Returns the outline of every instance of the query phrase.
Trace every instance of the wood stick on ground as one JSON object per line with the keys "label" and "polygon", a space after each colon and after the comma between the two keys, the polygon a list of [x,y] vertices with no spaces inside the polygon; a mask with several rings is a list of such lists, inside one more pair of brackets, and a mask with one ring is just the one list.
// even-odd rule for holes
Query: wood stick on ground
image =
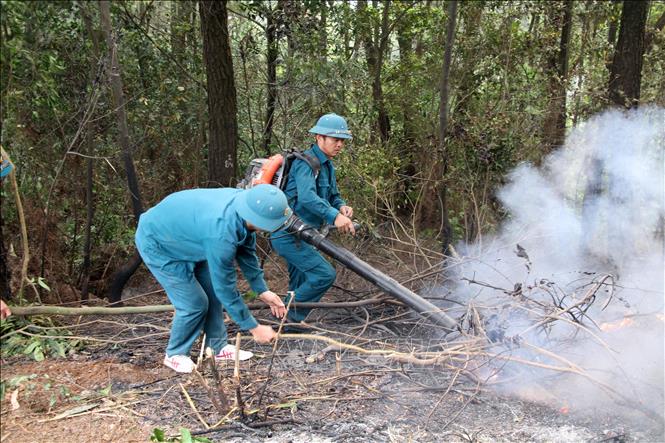
{"label": "wood stick on ground", "polygon": [[212,389],[207,381],[199,371],[198,368],[194,368],[194,373],[198,378],[202,385],[206,391],[213,404],[220,414],[224,416],[223,412],[223,407],[219,403],[219,401],[213,389]]}
{"label": "wood stick on ground", "polygon": [[206,350],[206,355],[213,378],[215,386],[214,393],[211,398],[221,417],[225,416],[229,408],[228,400],[221,381],[221,377],[216,366],[215,356],[211,348],[207,347]]}
{"label": "wood stick on ground", "polygon": [[[52,306],[47,305],[39,306],[10,306],[13,315],[20,316],[43,315],[71,315],[75,316],[86,315],[113,315],[136,314],[166,312],[170,312],[174,310],[173,305],[156,305],[121,307],[74,307]],[[357,307],[372,304],[388,304],[403,305],[395,300],[388,300],[376,297],[370,299],[351,302],[345,302],[323,303],[319,302],[311,303],[293,303],[293,307],[310,308],[330,308],[332,309]],[[263,303],[250,303],[247,308],[254,310],[269,309],[269,306]]]}
{"label": "wood stick on ground", "polygon": [[[257,404],[257,408],[260,408],[267,387],[271,379],[271,373],[274,361],[274,359],[281,332],[292,302],[293,302],[295,296],[294,292],[291,291],[289,292],[290,298],[286,308],[286,312],[282,318],[277,332],[277,336],[274,342],[269,365],[268,370],[267,377],[260,394]],[[264,415],[264,419],[266,421],[269,409],[267,407]]]}
{"label": "wood stick on ground", "polygon": [[209,429],[210,427],[204,419],[203,419],[195,405],[182,383],[178,383],[188,403],[194,412],[200,422],[203,424],[204,428]]}

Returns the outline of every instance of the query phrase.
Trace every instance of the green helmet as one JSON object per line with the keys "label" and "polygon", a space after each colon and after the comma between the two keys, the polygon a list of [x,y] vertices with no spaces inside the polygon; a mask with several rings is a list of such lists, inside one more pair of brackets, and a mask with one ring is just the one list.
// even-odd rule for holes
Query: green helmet
{"label": "green helmet", "polygon": [[288,205],[287,199],[285,195],[280,189],[275,186],[267,184],[261,184],[246,190],[242,191],[236,200],[236,209],[239,216],[247,222],[264,231],[273,232],[281,228],[291,215],[292,212]]}
{"label": "green helmet", "polygon": [[320,117],[315,126],[309,130],[310,133],[333,137],[343,139],[351,139],[352,137],[351,133],[348,129],[346,120],[342,117],[334,113],[330,113]]}

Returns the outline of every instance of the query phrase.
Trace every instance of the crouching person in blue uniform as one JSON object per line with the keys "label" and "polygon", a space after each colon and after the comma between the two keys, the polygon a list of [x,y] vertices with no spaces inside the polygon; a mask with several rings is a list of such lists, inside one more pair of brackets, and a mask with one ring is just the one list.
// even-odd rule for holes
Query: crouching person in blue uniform
{"label": "crouching person in blue uniform", "polygon": [[[337,185],[334,165],[331,160],[342,151],[346,140],[352,138],[345,119],[335,113],[323,115],[309,132],[315,135],[315,142],[304,154],[317,159],[320,164],[318,174],[306,160],[296,159],[292,164],[284,192],[293,211],[307,224],[317,229],[327,224],[334,225],[343,232],[355,234],[352,220],[353,210],[341,197]],[[301,241],[289,234],[280,232],[271,234],[271,245],[287,262],[289,274],[289,290],[294,291],[296,302],[318,302],[335,281],[336,275],[334,267],[312,246]],[[296,323],[304,320],[311,310],[297,307],[290,310],[288,317],[289,322]],[[297,327],[289,326],[286,331],[297,332]]]}
{"label": "crouching person in blue uniform", "polygon": [[247,190],[227,188],[211,189],[192,189],[171,194],[140,217],[135,239],[137,247],[144,262],[165,291],[175,310],[164,364],[178,372],[189,373],[196,367],[189,355],[194,342],[202,330],[205,334],[205,346],[213,349],[217,360],[234,360],[237,351],[241,361],[251,358],[253,353],[240,350],[227,343],[227,334],[224,322],[224,309],[241,330],[249,331],[257,343],[269,343],[277,335],[270,326],[259,324],[250,312],[236,286],[236,262],[253,291],[271,308],[272,314],[281,319],[287,310],[281,298],[268,289],[256,255],[256,230],[271,232],[278,230],[292,213],[283,192],[271,185],[260,185]]}

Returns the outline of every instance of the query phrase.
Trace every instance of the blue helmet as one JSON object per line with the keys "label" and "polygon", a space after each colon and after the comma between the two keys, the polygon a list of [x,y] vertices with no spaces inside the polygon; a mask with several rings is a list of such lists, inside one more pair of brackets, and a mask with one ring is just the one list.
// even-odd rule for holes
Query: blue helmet
{"label": "blue helmet", "polygon": [[342,117],[334,113],[330,113],[320,117],[315,126],[309,130],[310,133],[333,137],[343,139],[351,139],[352,137],[351,133],[348,128],[346,120]]}
{"label": "blue helmet", "polygon": [[291,216],[292,212],[288,205],[287,199],[285,195],[280,189],[275,186],[267,184],[261,184],[246,190],[242,191],[236,200],[237,204],[236,209],[238,214],[242,219],[261,230],[271,232],[275,231],[282,227],[288,218]]}

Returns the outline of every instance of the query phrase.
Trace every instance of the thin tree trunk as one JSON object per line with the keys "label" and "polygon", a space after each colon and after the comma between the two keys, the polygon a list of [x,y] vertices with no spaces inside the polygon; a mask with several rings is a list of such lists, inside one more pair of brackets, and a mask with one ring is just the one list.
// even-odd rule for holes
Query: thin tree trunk
{"label": "thin tree trunk", "polygon": [[277,96],[277,73],[276,66],[278,55],[278,42],[276,26],[276,22],[274,16],[277,10],[272,10],[268,4],[266,16],[267,22],[265,31],[266,37],[267,54],[266,58],[267,78],[267,92],[266,113],[264,127],[262,148],[265,155],[269,156],[271,152],[270,146],[272,141],[274,118]]}
{"label": "thin tree trunk", "polygon": [[448,111],[450,70],[452,59],[452,50],[454,41],[455,33],[457,10],[457,0],[451,0],[448,4],[448,20],[447,24],[445,49],[440,87],[439,130],[439,152],[442,172],[438,192],[440,203],[442,222],[442,247],[443,253],[447,255],[452,241],[452,230],[448,216],[446,175],[449,160],[446,148],[446,141],[448,125]]}
{"label": "thin tree trunk", "polygon": [[383,1],[383,9],[379,40],[375,46],[377,49],[376,60],[377,58],[376,68],[374,73],[373,90],[373,96],[378,113],[378,126],[382,141],[386,142],[390,137],[390,122],[385,105],[384,101],[381,78],[381,74],[384,56],[387,46],[389,35],[389,12],[391,4],[390,0]]}
{"label": "thin tree trunk", "polygon": [[[122,80],[118,57],[116,39],[111,25],[110,8],[110,2],[106,0],[99,1],[101,25],[106,38],[110,59],[109,74],[118,123],[119,142],[122,149],[122,157],[129,188],[135,222],[137,223],[143,211],[143,206],[140,194],[138,181],[133,162],[128,129]],[[128,279],[138,267],[142,261],[136,251],[130,262],[111,276],[111,292],[108,298],[114,302],[119,302],[122,290],[113,292],[113,288],[120,284],[121,289]],[[128,268],[132,271],[127,276],[125,272]]]}
{"label": "thin tree trunk", "polygon": [[582,89],[584,82],[584,70],[586,51],[589,40],[590,15],[587,10],[582,13],[582,31],[580,39],[581,40],[579,54],[579,62],[574,69],[577,73],[577,86],[572,99],[573,103],[572,120],[572,126],[576,127],[581,111],[580,109],[581,105]]}
{"label": "thin tree trunk", "polygon": [[[83,261],[81,273],[81,300],[89,300],[89,287],[91,263],[91,228],[93,223],[94,213],[93,188],[93,158],[94,154],[93,137],[93,126],[91,120],[88,120],[85,130],[85,139],[84,143],[87,148],[86,171],[86,186],[85,190],[86,210],[86,222],[84,230]],[[93,48],[89,78],[91,85],[91,95],[98,86],[97,69],[97,62],[101,53],[98,35],[94,30],[90,13],[87,3],[81,2],[81,8],[82,18],[91,40]]]}
{"label": "thin tree trunk", "polygon": [[572,25],[572,10],[573,4],[572,0],[566,0],[562,5],[552,2],[548,5],[552,8],[550,24],[555,28],[561,28],[560,42],[558,50],[552,50],[549,59],[549,89],[550,101],[548,112],[544,122],[543,141],[547,151],[563,144],[565,139],[566,115],[566,105],[569,47]]}
{"label": "thin tree trunk", "polygon": [[256,139],[254,127],[251,98],[251,91],[249,79],[247,71],[247,58],[249,51],[249,34],[242,39],[240,44],[239,53],[241,61],[243,78],[244,82],[246,102],[245,104],[248,116],[248,123],[250,131],[251,144],[250,146],[253,156],[257,157],[256,146]]}
{"label": "thin tree trunk", "polygon": [[327,19],[328,13],[327,4],[325,0],[324,0],[319,3],[320,13],[319,31],[320,45],[320,58],[322,63],[326,63],[327,61],[328,44],[327,33]]}
{"label": "thin tree trunk", "polygon": [[[372,94],[373,108],[376,115],[376,128],[382,142],[388,141],[390,134],[390,122],[384,105],[381,78],[383,55],[388,42],[389,27],[388,20],[389,15],[390,1],[383,2],[382,20],[380,25],[373,25],[371,15],[367,13],[367,7],[366,0],[360,0],[357,7],[359,13],[360,31],[366,50],[366,62],[368,67],[368,71],[372,79]],[[374,1],[374,7],[378,7],[378,3]]]}
{"label": "thin tree trunk", "polygon": [[652,29],[648,31],[645,37],[645,53],[651,49],[653,43],[653,39],[656,33],[660,32],[665,26],[665,10],[663,12]]}
{"label": "thin tree trunk", "polygon": [[416,57],[412,49],[414,40],[413,29],[411,22],[403,19],[397,26],[397,39],[400,57],[399,61],[401,76],[400,80],[402,92],[400,106],[402,110],[403,130],[403,142],[400,148],[400,152],[402,159],[400,173],[403,177],[401,181],[402,185],[400,191],[405,197],[400,199],[401,203],[398,207],[398,214],[406,216],[414,213],[412,202],[406,197],[410,194],[414,186],[414,176],[417,172],[416,165],[416,153],[418,145],[417,136],[418,132],[416,126],[414,117],[417,115],[413,101],[415,94],[410,78],[413,74],[412,64]]}
{"label": "thin tree trunk", "polygon": [[[26,284],[30,283],[27,276],[30,258],[28,236],[26,222],[19,190],[16,178],[16,170],[11,159],[0,145],[0,157],[6,161],[9,161],[13,169],[9,174],[7,178],[11,183],[15,196],[16,206],[21,232],[21,242],[23,250],[23,256],[21,270],[21,276],[18,294],[21,298],[23,295],[23,290]],[[36,297],[39,303],[41,303],[39,292],[35,290]]]}
{"label": "thin tree trunk", "polygon": [[[11,274],[9,271],[7,264],[7,249],[5,248],[4,241],[5,238],[3,234],[4,218],[2,213],[3,203],[0,207],[0,297],[4,300],[9,300],[11,297]],[[4,155],[0,155],[0,163],[5,161]],[[13,174],[16,172],[10,172]]]}
{"label": "thin tree trunk", "polygon": [[119,64],[118,57],[116,38],[111,25],[110,8],[110,2],[106,0],[99,1],[101,23],[107,42],[110,58],[110,70],[109,74],[112,90],[118,123],[119,135],[119,143],[122,149],[122,156],[128,183],[135,221],[137,222],[143,211],[143,206],[140,194],[138,182],[133,162],[128,129],[121,71]]}

